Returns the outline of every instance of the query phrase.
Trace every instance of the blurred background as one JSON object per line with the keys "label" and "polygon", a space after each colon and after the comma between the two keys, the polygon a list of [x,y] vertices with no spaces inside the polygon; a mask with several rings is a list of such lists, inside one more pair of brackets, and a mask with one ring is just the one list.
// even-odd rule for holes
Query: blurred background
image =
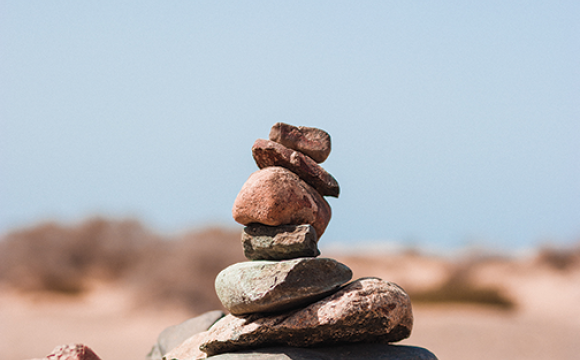
{"label": "blurred background", "polygon": [[[232,202],[250,174],[257,170],[250,151],[256,138],[265,138],[276,121],[322,128],[331,134],[333,149],[324,166],[341,184],[340,199],[329,198],[334,214],[320,245],[324,256],[334,256],[355,270],[355,276],[377,276],[397,282],[412,294],[417,320],[411,343],[429,348],[441,358],[491,356],[482,343],[494,343],[498,358],[554,358],[542,342],[563,349],[558,358],[571,358],[580,350],[571,336],[580,329],[580,313],[575,308],[580,298],[580,120],[580,5],[573,1],[539,2],[432,3],[315,1],[275,2],[149,2],[0,1],[0,349],[10,360],[44,356],[56,345],[73,341],[85,342],[105,359],[140,357],[162,329],[198,313],[221,307],[213,291],[213,278],[223,267],[244,259],[239,240],[241,228],[231,217]],[[30,337],[38,338],[37,347],[30,347]],[[456,341],[468,335],[479,341]]]}

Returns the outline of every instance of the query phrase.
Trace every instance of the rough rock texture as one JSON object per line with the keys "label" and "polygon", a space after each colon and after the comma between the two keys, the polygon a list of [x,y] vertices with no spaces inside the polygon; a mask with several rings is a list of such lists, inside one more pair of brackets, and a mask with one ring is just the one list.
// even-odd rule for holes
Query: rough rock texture
{"label": "rough rock texture", "polygon": [[339,197],[339,186],[335,178],[327,172],[311,158],[297,151],[293,150],[273,141],[257,139],[252,148],[252,153],[257,165],[260,169],[271,166],[281,166],[297,174],[303,180],[316,189],[321,195]]}
{"label": "rough rock texture", "polygon": [[162,356],[170,351],[179,345],[184,341],[195,334],[205,331],[218,320],[226,314],[224,312],[219,310],[213,310],[215,311],[210,311],[196,317],[187,320],[177,325],[171,326],[165,329],[159,334],[157,342],[149,354],[147,355],[147,359],[152,360],[161,360]]}
{"label": "rough rock texture", "polygon": [[257,223],[273,226],[311,224],[315,229],[319,239],[322,236],[331,218],[331,210],[329,205],[323,197],[313,188],[302,180],[297,175],[282,167],[267,167],[252,174],[243,186],[235,200],[232,212],[234,220],[241,224],[246,225]]}
{"label": "rough rock texture", "polygon": [[324,162],[330,154],[331,148],[331,139],[329,134],[323,130],[316,128],[300,126],[298,127],[279,122],[272,127],[269,135],[269,139],[285,146],[291,149],[299,151],[307,155],[318,163]]}
{"label": "rough rock texture", "polygon": [[85,345],[81,344],[70,344],[58,346],[48,355],[42,360],[101,360],[90,348]]}
{"label": "rough rock texture", "polygon": [[355,281],[336,293],[306,307],[293,312],[265,317],[256,316],[238,317],[228,314],[208,330],[200,349],[210,355],[233,351],[279,344],[300,347],[334,343],[357,342],[384,343],[399,341],[410,336],[413,320],[411,303],[408,295],[397,285],[375,278],[368,278]]}
{"label": "rough rock texture", "polygon": [[407,346],[383,344],[352,344],[347,345],[311,348],[277,347],[259,349],[248,351],[243,351],[212,356],[207,359],[213,360],[437,360],[434,354],[423,348],[411,346]]}
{"label": "rough rock texture", "polygon": [[340,263],[333,259],[323,258],[299,258],[285,261],[253,261],[238,263],[230,266],[218,274],[215,282],[216,292],[223,305],[234,315],[270,312],[278,312],[291,309],[308,304],[320,299],[329,294],[335,292],[344,284],[352,278],[352,271],[345,265]]}
{"label": "rough rock texture", "polygon": [[169,352],[163,356],[162,360],[194,360],[203,359],[207,358],[207,354],[200,350],[200,345],[204,340],[208,331],[196,334],[186,340],[180,345]]}
{"label": "rough rock texture", "polygon": [[241,317],[228,315],[217,322],[207,331],[193,336],[167,355],[167,359],[202,359],[206,356],[199,349],[210,355],[277,345],[286,345],[296,347],[318,346],[327,344],[362,343],[388,343],[402,340],[410,335],[413,321],[411,303],[407,294],[397,285],[375,278],[364,278],[353,282],[334,294],[317,302],[300,309],[282,314],[263,317],[256,315]]}
{"label": "rough rock texture", "polygon": [[315,229],[310,225],[287,225],[274,227],[258,224],[252,224],[244,228],[242,235],[242,241],[245,257],[251,260],[277,260],[290,259],[302,257],[315,257],[321,255],[317,245],[318,240]]}

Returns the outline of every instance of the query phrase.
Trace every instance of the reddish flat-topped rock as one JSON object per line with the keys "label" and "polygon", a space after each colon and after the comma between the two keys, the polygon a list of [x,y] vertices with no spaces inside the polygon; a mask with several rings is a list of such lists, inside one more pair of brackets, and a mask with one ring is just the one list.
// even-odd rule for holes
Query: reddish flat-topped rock
{"label": "reddish flat-topped rock", "polygon": [[320,163],[324,162],[329,156],[331,149],[331,139],[329,134],[323,130],[316,128],[301,126],[298,127],[280,122],[278,122],[272,127],[268,138],[289,148],[303,153],[312,158],[315,162]]}
{"label": "reddish flat-topped rock", "polygon": [[281,166],[297,174],[303,180],[316,189],[322,196],[329,196],[338,197],[339,193],[339,186],[335,178],[326,171],[311,158],[298,151],[289,148],[279,143],[269,140],[257,139],[252,148],[252,153],[257,165],[261,169],[272,166]]}
{"label": "reddish flat-topped rock", "polygon": [[282,167],[267,167],[252,174],[243,186],[234,203],[232,214],[235,221],[243,225],[248,225],[255,223],[272,226],[285,225],[296,225],[309,224],[313,226],[318,237],[322,236],[331,218],[331,210],[329,205],[319,192],[302,180],[294,173]]}

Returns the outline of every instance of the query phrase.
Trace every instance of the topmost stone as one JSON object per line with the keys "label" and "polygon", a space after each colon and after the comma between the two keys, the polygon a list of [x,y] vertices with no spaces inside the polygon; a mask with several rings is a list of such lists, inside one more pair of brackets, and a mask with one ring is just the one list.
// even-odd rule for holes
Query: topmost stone
{"label": "topmost stone", "polygon": [[330,135],[323,130],[316,128],[301,126],[298,127],[280,122],[277,122],[271,129],[269,136],[270,140],[281,144],[289,148],[303,153],[311,158],[317,163],[323,163],[328,157],[331,150],[331,142]]}

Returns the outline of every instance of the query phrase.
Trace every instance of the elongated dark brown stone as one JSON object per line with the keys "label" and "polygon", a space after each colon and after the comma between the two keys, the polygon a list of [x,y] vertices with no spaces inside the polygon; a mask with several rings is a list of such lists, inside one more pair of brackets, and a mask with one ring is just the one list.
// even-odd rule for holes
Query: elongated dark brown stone
{"label": "elongated dark brown stone", "polygon": [[257,139],[252,148],[252,153],[257,165],[260,169],[272,166],[280,166],[285,168],[296,174],[303,180],[317,190],[321,195],[339,197],[339,186],[335,178],[309,157],[297,151],[293,150],[273,141]]}

